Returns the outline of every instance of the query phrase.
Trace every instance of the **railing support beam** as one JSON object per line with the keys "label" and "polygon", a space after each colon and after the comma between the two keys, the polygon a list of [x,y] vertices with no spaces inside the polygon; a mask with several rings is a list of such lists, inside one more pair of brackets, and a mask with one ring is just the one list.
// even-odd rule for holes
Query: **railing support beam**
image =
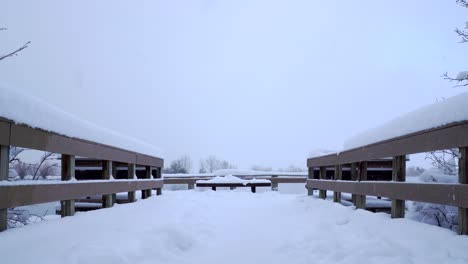
{"label": "railing support beam", "polygon": [[[337,180],[342,180],[342,166],[340,165],[336,165],[335,168],[334,175],[334,179]],[[337,203],[341,203],[341,192],[336,192],[336,191],[334,192],[333,201]]]}
{"label": "railing support beam", "polygon": [[[402,182],[406,181],[406,157],[407,156],[403,155],[401,156],[397,156],[393,158],[392,180],[398,182]],[[404,200],[392,199],[391,216],[393,218],[404,218],[405,214],[405,202]]]}
{"label": "railing support beam", "polygon": [[[75,156],[62,154],[61,157],[61,180],[63,181],[67,181],[74,180],[75,178]],[[66,201],[61,201],[61,217],[73,216],[75,213],[75,200],[64,200]]]}
{"label": "railing support beam", "polygon": [[[145,166],[145,179],[151,179],[152,177],[152,170],[151,166]],[[142,190],[142,199],[146,199],[152,196],[152,191],[151,189],[149,190]]]}
{"label": "railing support beam", "polygon": [[[320,170],[319,179],[323,180],[326,179],[326,167],[320,167]],[[326,199],[327,194],[327,190],[319,190],[319,198],[322,199]]]}
{"label": "railing support beam", "polygon": [[[357,165],[356,163],[351,163],[350,166],[350,176],[352,181],[356,181],[358,180]],[[357,207],[357,198],[356,200],[357,195],[356,194],[352,194],[352,198],[351,199],[354,206]]]}
{"label": "railing support beam", "polygon": [[[365,161],[359,163],[359,171],[357,180],[360,181],[365,181],[367,180],[368,168],[368,163]],[[357,195],[355,196],[356,204],[356,208],[359,209],[366,209],[366,195]]]}
{"label": "railing support beam", "polygon": [[276,175],[272,175],[271,178],[271,190],[274,191],[278,191],[278,182],[273,180],[275,179],[273,178],[278,178],[278,176]]}
{"label": "railing support beam", "polygon": [[[8,180],[9,164],[9,156],[10,146],[0,145],[0,181],[4,181]],[[8,221],[7,219],[8,209],[6,208],[2,209],[0,209],[0,232],[6,230],[8,227]]]}
{"label": "railing support beam", "polygon": [[[113,162],[108,160],[103,160],[102,163],[102,179],[109,180],[110,180],[113,174],[112,167],[113,169]],[[113,200],[112,196],[114,196],[111,194],[106,194],[102,195],[102,207],[104,208],[108,208],[112,207],[113,203],[112,200]]]}
{"label": "railing support beam", "polygon": [[[313,179],[314,177],[314,167],[308,167],[308,179]],[[315,189],[311,188],[307,188],[308,194],[308,196],[313,196],[313,190]]]}
{"label": "railing support beam", "polygon": [[[459,149],[460,154],[459,161],[459,183],[462,184],[468,184],[468,147],[463,147]],[[459,207],[458,210],[458,234],[463,235],[468,235],[468,208]]]}
{"label": "railing support beam", "polygon": [[[128,173],[127,178],[130,179],[135,179],[136,172],[136,168],[135,164],[130,164],[132,163],[128,164]],[[132,192],[128,192],[128,202],[130,202],[131,203],[136,201],[136,192],[134,191],[130,191]]]}
{"label": "railing support beam", "polygon": [[[158,167],[156,170],[156,175],[154,176],[158,179],[162,179],[162,167]],[[162,195],[162,188],[157,188],[156,190],[156,194],[157,196]]]}

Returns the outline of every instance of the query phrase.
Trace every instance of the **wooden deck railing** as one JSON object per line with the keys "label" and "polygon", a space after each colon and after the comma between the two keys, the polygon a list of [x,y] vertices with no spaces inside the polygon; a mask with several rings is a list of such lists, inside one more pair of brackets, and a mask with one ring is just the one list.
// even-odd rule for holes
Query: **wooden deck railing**
{"label": "wooden deck railing", "polygon": [[[20,125],[0,117],[0,231],[7,229],[7,210],[12,207],[56,201],[61,201],[61,211],[62,217],[74,215],[75,209],[73,200],[96,195],[103,195],[103,207],[111,207],[115,201],[115,194],[119,192],[128,192],[128,200],[131,202],[135,201],[135,191],[142,190],[142,199],[151,196],[151,190],[156,188],[157,194],[161,194],[163,183],[162,176],[163,159],[98,143],[70,137],[24,125]],[[61,160],[62,182],[58,183],[38,183],[32,182],[25,184],[20,184],[6,181],[8,177],[9,163],[9,152],[10,146],[21,147],[52,152],[62,154]],[[102,165],[102,180],[92,181],[75,181],[75,156],[79,156],[103,160]],[[114,166],[113,162],[120,162],[128,164],[128,180],[112,180]],[[146,179],[134,180],[136,165],[146,166]]]}
{"label": "wooden deck railing", "polygon": [[[458,234],[468,235],[468,121],[463,121],[432,129],[422,131],[391,139],[334,154],[307,159],[309,174],[306,186],[309,191],[309,195],[313,195],[313,189],[318,189],[320,198],[326,198],[326,190],[334,191],[334,202],[340,202],[342,192],[353,194],[353,201],[357,208],[365,208],[366,195],[392,198],[391,218],[403,218],[405,211],[405,200],[424,202],[446,205],[459,206]],[[406,177],[406,155],[431,151],[441,150],[459,147],[460,152],[459,163],[459,173],[458,184],[416,183],[405,183]],[[393,157],[392,182],[366,182],[367,176],[367,161],[374,159],[384,158]],[[353,181],[341,181],[341,169],[344,164],[351,166],[351,177]],[[325,180],[326,167],[335,167],[334,180]],[[320,168],[319,179],[314,179],[313,168]]]}
{"label": "wooden deck railing", "polygon": [[[261,179],[267,179],[271,181],[271,188],[274,192],[278,190],[278,184],[283,183],[306,183],[307,178],[308,177],[300,174],[295,175],[290,173],[285,174],[277,173],[271,174],[267,174],[255,175],[246,175],[236,176],[245,179],[250,179],[254,178]],[[212,178],[215,176],[190,176],[190,174],[184,176],[178,176],[164,175],[164,185],[179,184],[186,184],[189,190],[194,189],[195,185],[198,180],[207,180]]]}

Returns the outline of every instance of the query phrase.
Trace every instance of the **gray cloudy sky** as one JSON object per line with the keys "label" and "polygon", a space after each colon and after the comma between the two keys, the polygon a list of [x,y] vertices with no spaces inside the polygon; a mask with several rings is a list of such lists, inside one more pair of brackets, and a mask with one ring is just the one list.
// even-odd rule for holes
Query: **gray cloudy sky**
{"label": "gray cloudy sky", "polygon": [[31,40],[32,45],[19,56],[0,63],[0,83],[30,93],[79,116],[129,135],[146,140],[164,149],[168,161],[182,154],[189,154],[197,162],[199,158],[212,154],[245,168],[254,164],[284,167],[293,164],[303,166],[309,152],[316,148],[339,149],[346,138],[412,109],[461,92],[467,89],[457,88],[440,78],[441,73],[465,69],[468,47],[460,44],[452,29],[463,26],[468,17],[468,10],[457,6],[454,1],[396,1],[298,1],[235,0],[229,1],[205,0],[181,1],[119,1],[3,0],[0,12],[0,25],[10,29],[0,34],[0,54]]}

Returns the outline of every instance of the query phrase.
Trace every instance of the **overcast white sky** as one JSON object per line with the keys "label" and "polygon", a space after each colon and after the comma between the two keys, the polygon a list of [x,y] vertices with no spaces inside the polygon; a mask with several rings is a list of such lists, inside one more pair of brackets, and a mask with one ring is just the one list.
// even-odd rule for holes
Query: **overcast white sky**
{"label": "overcast white sky", "polygon": [[461,92],[467,88],[456,88],[440,78],[441,73],[465,70],[468,47],[459,43],[452,29],[463,26],[468,17],[468,10],[457,6],[454,1],[396,1],[299,1],[233,0],[153,1],[93,0],[71,1],[53,0],[41,1],[3,0],[0,9],[0,26],[9,28],[0,34],[0,54],[31,40],[33,44],[19,56],[0,63],[0,82],[10,87],[26,91],[83,118],[155,144],[165,150],[167,162],[183,154],[189,154],[197,164],[199,158],[212,154],[248,169],[252,164],[286,167],[292,164],[305,166],[307,154],[316,148],[339,149],[346,138],[412,109]]}

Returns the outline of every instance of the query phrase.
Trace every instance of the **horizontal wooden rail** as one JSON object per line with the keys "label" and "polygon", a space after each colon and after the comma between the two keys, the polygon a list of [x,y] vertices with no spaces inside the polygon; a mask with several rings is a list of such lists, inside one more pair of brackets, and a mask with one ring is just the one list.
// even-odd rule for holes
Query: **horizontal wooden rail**
{"label": "horizontal wooden rail", "polygon": [[435,128],[421,131],[379,142],[353,149],[344,151],[337,154],[332,154],[324,156],[311,158],[307,160],[308,167],[331,166],[342,164],[347,164],[351,163],[398,156],[438,150],[468,146],[468,121],[462,121]]}
{"label": "horizontal wooden rail", "polygon": [[39,184],[5,185],[0,185],[0,209],[50,202],[65,200],[71,200],[100,195],[111,194],[121,192],[127,192],[141,190],[145,190],[162,188],[163,184],[163,179],[151,179],[147,180],[99,180],[87,181],[63,182]]}
{"label": "horizontal wooden rail", "polygon": [[3,118],[0,118],[0,145],[21,147],[34,149],[69,155],[79,156],[104,160],[109,160],[127,163],[157,167],[163,167],[163,159],[139,153],[134,152],[111,146],[76,138],[61,135],[57,133],[35,128],[25,125],[16,124]]}
{"label": "horizontal wooden rail", "polygon": [[384,197],[401,200],[406,200],[430,203],[454,206],[468,208],[468,185],[458,184],[413,183],[397,182],[377,182],[363,181],[359,182],[347,181],[319,180],[315,180],[307,180],[306,187],[309,188],[314,188],[322,190],[328,190],[338,192],[350,193],[360,195],[367,195],[380,197]]}

